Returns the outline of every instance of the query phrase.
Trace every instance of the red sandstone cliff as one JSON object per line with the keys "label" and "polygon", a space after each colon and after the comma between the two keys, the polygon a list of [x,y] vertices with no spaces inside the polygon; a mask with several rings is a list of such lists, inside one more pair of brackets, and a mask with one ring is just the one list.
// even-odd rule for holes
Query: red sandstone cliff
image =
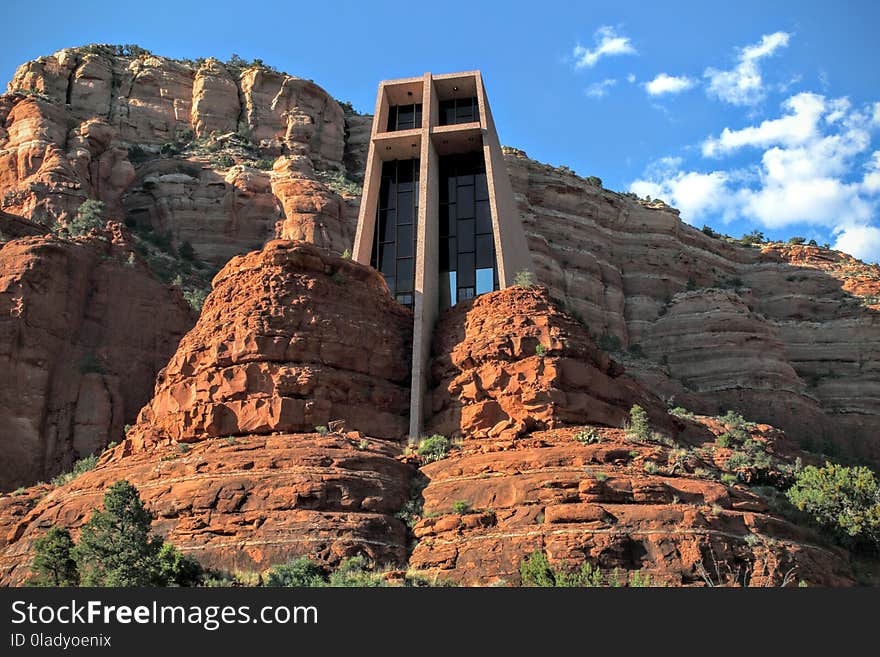
{"label": "red sandstone cliff", "polygon": [[135,254],[123,228],[115,226],[72,241],[48,237],[25,237],[0,245],[0,367],[4,374],[0,383],[0,414],[3,457],[0,461],[0,483],[5,491],[46,478],[69,469],[74,460],[100,450],[110,441],[122,438],[123,425],[133,421],[140,407],[147,401],[154,376],[173,353],[179,339],[192,324],[192,311],[179,293],[158,281]]}
{"label": "red sandstone cliff", "polygon": [[[212,568],[255,570],[307,553],[331,564],[350,553],[433,571],[441,577],[470,583],[516,582],[519,559],[540,548],[555,562],[591,561],[606,570],[644,571],[658,584],[705,584],[701,566],[754,585],[779,584],[789,572],[816,585],[853,583],[848,555],[776,516],[745,484],[721,484],[726,452],[712,445],[718,424],[706,416],[684,421],[664,413],[667,400],[711,416],[730,409],[786,430],[787,438],[765,426],[758,437],[783,462],[802,455],[797,444],[819,451],[841,450],[880,463],[879,270],[834,251],[805,246],[746,247],[693,230],[663,203],[647,204],[508,149],[507,161],[540,278],[548,291],[512,289],[460,305],[444,315],[435,332],[428,429],[463,439],[448,458],[425,466],[424,511],[410,536],[395,515],[407,502],[415,475],[412,457],[401,457],[408,404],[409,313],[389,299],[377,273],[333,255],[351,246],[370,118],[345,112],[318,85],[259,66],[230,66],[214,60],[178,62],[146,54],[124,56],[94,47],[66,50],[21,66],[0,105],[0,360],[13,374],[0,388],[5,459],[0,476],[3,491],[49,477],[121,436],[123,423],[136,424],[124,443],[103,456],[97,469],[61,487],[43,485],[0,497],[0,581],[19,584],[26,575],[34,540],[53,522],[77,529],[115,479],[130,478],[157,514],[156,530]],[[127,222],[135,237],[120,228],[71,240],[48,235],[57,224],[67,224],[85,198],[104,200],[110,217]],[[222,267],[195,329],[194,318],[175,286],[164,285],[178,270],[194,280]],[[635,402],[648,410],[652,425],[672,442],[631,441],[618,428]],[[195,251],[188,265],[179,254],[187,242]],[[597,439],[586,446],[574,438],[586,430]],[[465,502],[474,512],[453,513],[456,502]],[[327,436],[312,432],[330,423]]]}

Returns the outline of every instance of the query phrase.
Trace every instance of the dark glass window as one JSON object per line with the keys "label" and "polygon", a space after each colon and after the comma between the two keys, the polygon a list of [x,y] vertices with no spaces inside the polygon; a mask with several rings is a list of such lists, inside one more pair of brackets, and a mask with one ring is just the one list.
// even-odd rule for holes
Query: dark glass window
{"label": "dark glass window", "polygon": [[439,119],[440,125],[448,125],[475,122],[479,122],[479,115],[478,102],[476,97],[470,97],[466,98],[457,98],[440,102],[440,115]]}
{"label": "dark glass window", "polygon": [[482,152],[442,157],[440,161],[441,190],[445,191],[445,200],[440,205],[440,304],[443,309],[457,302],[498,288],[494,242]]}
{"label": "dark glass window", "polygon": [[393,106],[389,107],[389,113],[387,131],[391,131],[406,130],[421,127],[422,121],[422,103],[405,105]]}
{"label": "dark glass window", "polygon": [[382,178],[377,214],[377,227],[374,237],[371,264],[382,273],[393,296],[401,303],[412,308],[414,284],[415,219],[418,215],[418,196],[416,192],[419,175],[419,158],[408,160],[392,161],[383,163]]}

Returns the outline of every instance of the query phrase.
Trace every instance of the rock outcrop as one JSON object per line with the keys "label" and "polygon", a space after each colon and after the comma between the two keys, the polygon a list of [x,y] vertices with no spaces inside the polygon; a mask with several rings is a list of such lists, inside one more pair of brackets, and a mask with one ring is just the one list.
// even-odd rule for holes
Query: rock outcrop
{"label": "rock outcrop", "polygon": [[[316,84],[257,65],[224,64],[214,59],[187,62],[158,57],[141,50],[125,54],[110,45],[67,49],[20,66],[0,101],[0,194],[3,211],[46,224],[68,222],[84,199],[104,200],[113,218],[123,219],[134,228],[169,235],[175,248],[188,241],[198,257],[219,268],[231,257],[259,247],[273,237],[306,237],[339,252],[351,247],[353,212],[327,181],[346,174],[346,162],[358,164],[346,155],[345,137],[349,126],[340,105]],[[291,188],[288,166],[268,172],[280,156],[297,160],[298,182]],[[315,201],[299,201],[294,197],[304,187]],[[351,113],[356,135],[364,121]]]}
{"label": "rock outcrop", "polygon": [[53,523],[77,530],[100,504],[105,488],[121,478],[134,484],[157,517],[153,529],[207,566],[224,570],[259,570],[304,553],[331,564],[360,552],[379,562],[401,564],[406,561],[407,529],[394,515],[409,498],[413,468],[394,458],[402,453],[408,407],[412,313],[392,300],[378,272],[305,243],[273,240],[262,250],[235,258],[218,274],[197,325],[181,340],[177,352],[159,375],[154,395],[123,443],[103,455],[96,469],[62,487],[0,498],[7,547],[0,557],[0,583],[19,584],[26,579],[34,540]]}
{"label": "rock outcrop", "polygon": [[337,420],[372,436],[402,440],[408,427],[410,356],[412,313],[392,300],[380,273],[304,242],[272,241],[262,250],[235,258],[214,278],[214,290],[206,301],[197,325],[181,341],[176,354],[159,375],[152,401],[144,408],[132,433],[140,443],[193,442],[208,438],[279,432],[305,432]]}
{"label": "rock outcrop", "polygon": [[153,529],[207,567],[229,572],[258,571],[303,553],[330,564],[359,553],[382,563],[402,564],[406,558],[406,528],[393,515],[409,496],[410,468],[393,459],[400,446],[353,432],[347,435],[287,434],[257,435],[199,441],[186,451],[173,444],[130,453],[130,445],[123,444],[104,456],[96,469],[59,488],[30,490],[20,495],[0,497],[0,530],[6,530],[0,538],[0,584],[21,585],[28,576],[34,541],[53,525],[68,527],[74,535],[101,504],[106,487],[123,478],[135,484],[150,510],[157,514]]}
{"label": "rock outcrop", "polygon": [[70,241],[47,236],[24,237],[0,245],[0,368],[5,374],[0,385],[0,422],[4,457],[0,462],[0,489],[9,490],[47,478],[68,469],[74,460],[101,450],[110,440],[120,440],[124,424],[133,422],[140,407],[148,400],[154,377],[173,353],[181,336],[191,327],[195,318],[180,292],[158,282],[135,252],[123,228],[111,224],[109,229]]}
{"label": "rock outcrop", "polygon": [[600,182],[532,161],[523,152],[507,148],[506,159],[525,224],[539,280],[550,288],[552,297],[588,326],[600,345],[625,363],[628,371],[661,397],[710,415],[734,409],[752,419],[779,426],[807,448],[839,451],[880,464],[880,339],[880,312],[876,309],[880,267],[865,264],[838,252],[805,245],[742,246],[731,240],[710,236],[680,221],[677,211],[661,202],[649,203],[604,189]]}
{"label": "rock outcrop", "polygon": [[[542,552],[559,568],[576,568],[585,561],[600,569],[607,581],[631,582],[635,571],[653,586],[774,586],[798,584],[843,586],[855,583],[847,553],[824,543],[818,536],[769,513],[766,501],[741,485],[729,486],[717,481],[710,450],[677,448],[626,438],[622,430],[578,427],[536,432],[519,441],[467,440],[451,456],[421,468],[429,482],[424,491],[424,518],[413,528],[417,541],[409,566],[436,574],[438,578],[474,585],[520,584],[519,564],[534,552]],[[595,444],[582,444],[575,438],[588,433]]]}
{"label": "rock outcrop", "polygon": [[496,437],[512,439],[529,431],[573,424],[593,423],[622,427],[633,404],[640,404],[660,426],[671,426],[673,422],[660,401],[624,374],[624,369],[594,345],[585,328],[557,308],[544,288],[513,287],[458,304],[440,317],[432,342],[434,354],[431,367],[431,416],[427,423],[428,432],[469,438]]}

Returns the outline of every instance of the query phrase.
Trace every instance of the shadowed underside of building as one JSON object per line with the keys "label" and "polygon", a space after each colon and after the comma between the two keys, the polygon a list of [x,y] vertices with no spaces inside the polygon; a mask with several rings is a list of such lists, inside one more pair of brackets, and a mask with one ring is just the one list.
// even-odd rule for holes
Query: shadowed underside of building
{"label": "shadowed underside of building", "polygon": [[518,272],[532,271],[532,262],[479,71],[385,81],[379,85],[353,255],[355,261],[373,266],[382,273],[394,298],[414,311],[410,424],[410,436],[418,436],[423,426],[426,377],[432,331],[439,312],[463,300],[512,285]]}

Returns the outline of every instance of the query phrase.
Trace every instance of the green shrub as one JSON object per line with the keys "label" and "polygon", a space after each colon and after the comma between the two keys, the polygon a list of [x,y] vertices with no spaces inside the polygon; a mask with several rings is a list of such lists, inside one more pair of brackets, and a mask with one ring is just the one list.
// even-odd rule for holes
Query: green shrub
{"label": "green shrub", "polygon": [[186,144],[193,141],[195,139],[195,135],[194,131],[190,128],[185,128],[176,131],[175,139],[177,143],[182,144]]}
{"label": "green shrub", "polygon": [[145,507],[136,488],[126,480],[119,480],[107,490],[104,499],[104,510],[96,510],[82,529],[79,542],[72,551],[78,569],[81,583],[86,586],[107,586],[114,587],[191,585],[199,582],[203,572],[194,560],[182,556],[170,545],[166,547],[161,538],[150,536],[152,515]]}
{"label": "green shrub", "polygon": [[72,236],[79,236],[84,235],[94,229],[99,229],[103,228],[106,222],[105,217],[106,206],[104,202],[96,200],[90,199],[85,201],[80,205],[74,218],[70,222],[67,227],[68,233]]}
{"label": "green shrub", "polygon": [[65,586],[76,586],[79,582],[79,575],[76,563],[72,555],[74,543],[67,529],[54,526],[43,536],[37,539],[34,544],[35,554],[31,568],[33,575],[28,581],[28,585],[52,587]]}
{"label": "green shrub", "polygon": [[547,352],[547,348],[543,345],[539,343],[535,348],[535,352],[536,356],[540,357],[544,357],[545,356]]}
{"label": "green shrub", "polygon": [[71,481],[80,475],[93,469],[97,466],[98,457],[95,455],[90,455],[75,462],[71,471],[66,473],[61,474],[53,478],[51,483],[56,486],[61,486]]}
{"label": "green shrub", "polygon": [[535,275],[532,271],[525,270],[517,272],[514,278],[514,286],[521,287],[533,287],[538,283]]}
{"label": "green shrub", "polygon": [[197,312],[201,312],[203,305],[208,293],[206,290],[200,289],[189,289],[183,291],[184,298],[193,310]]}
{"label": "green shrub", "polygon": [[642,573],[640,569],[632,572],[629,577],[629,586],[632,588],[640,588],[651,587],[650,575],[646,573]]}
{"label": "green shrub", "polygon": [[744,234],[740,240],[740,243],[747,246],[753,245],[760,244],[766,241],[764,235],[760,230],[754,230],[749,233]]}
{"label": "green shrub", "polygon": [[798,236],[794,236],[788,239],[788,244],[793,245],[801,245],[805,243],[806,242],[806,238]]}
{"label": "green shrub", "polygon": [[577,569],[552,568],[543,552],[536,551],[520,562],[520,574],[522,586],[531,587],[599,587],[603,585],[603,579],[601,571],[586,561]]}
{"label": "green shrub", "polygon": [[176,547],[168,543],[162,543],[156,558],[156,584],[163,586],[187,587],[198,586],[204,578],[204,572],[200,564],[194,559],[181,553]]}
{"label": "green shrub", "polygon": [[323,587],[328,585],[328,580],[324,570],[307,556],[300,556],[284,564],[274,566],[268,571],[264,583],[265,587]]}
{"label": "green shrub", "polygon": [[574,440],[585,445],[594,444],[599,444],[602,440],[602,435],[594,428],[589,428],[580,431],[573,436]]}
{"label": "green shrub", "polygon": [[454,502],[452,508],[454,513],[460,515],[465,515],[471,511],[471,504],[468,502],[463,500],[459,500]]}
{"label": "green shrub", "polygon": [[416,449],[416,453],[423,458],[426,463],[429,463],[440,460],[446,457],[452,445],[451,441],[443,435],[435,434],[431,436],[420,440]]}
{"label": "green shrub", "polygon": [[328,435],[329,431],[328,427],[324,425],[319,425],[315,427],[315,432],[319,434],[320,436],[324,436]]}
{"label": "green shrub", "polygon": [[633,438],[640,440],[649,440],[651,436],[651,431],[648,416],[645,410],[640,405],[633,405],[630,410],[630,419],[626,426],[627,436]]}
{"label": "green shrub", "polygon": [[728,473],[723,473],[720,478],[721,482],[729,486],[735,485],[738,481],[738,478],[734,474]]}
{"label": "green shrub", "polygon": [[229,155],[224,153],[220,155],[213,159],[213,163],[219,168],[223,169],[227,169],[234,166],[235,162],[234,158]]}
{"label": "green shrub", "polygon": [[856,544],[868,544],[876,548],[880,547],[880,488],[873,472],[865,466],[847,467],[827,462],[824,467],[808,466],[796,474],[794,483],[787,492],[787,497],[796,508],[810,515],[813,520],[833,533],[845,542]]}
{"label": "green shrub", "polygon": [[193,247],[189,241],[183,241],[178,248],[178,254],[180,258],[187,261],[191,261],[195,260],[196,253]]}
{"label": "green shrub", "polygon": [[263,170],[272,170],[275,163],[271,160],[265,159],[261,159],[254,161],[253,166],[258,169]]}
{"label": "green shrub", "polygon": [[329,577],[329,586],[334,587],[384,587],[388,585],[381,573],[375,572],[372,564],[364,556],[360,555],[343,560],[340,565]]}
{"label": "green shrub", "polygon": [[600,335],[596,342],[597,346],[604,351],[609,352],[617,352],[621,350],[622,344],[618,337],[606,331]]}
{"label": "green shrub", "polygon": [[181,150],[180,146],[176,143],[172,142],[168,142],[161,145],[159,151],[161,155],[167,157],[171,157],[175,156],[179,154]]}
{"label": "green shrub", "polygon": [[676,406],[668,411],[669,414],[679,418],[688,419],[693,419],[696,417],[694,413],[680,406]]}

